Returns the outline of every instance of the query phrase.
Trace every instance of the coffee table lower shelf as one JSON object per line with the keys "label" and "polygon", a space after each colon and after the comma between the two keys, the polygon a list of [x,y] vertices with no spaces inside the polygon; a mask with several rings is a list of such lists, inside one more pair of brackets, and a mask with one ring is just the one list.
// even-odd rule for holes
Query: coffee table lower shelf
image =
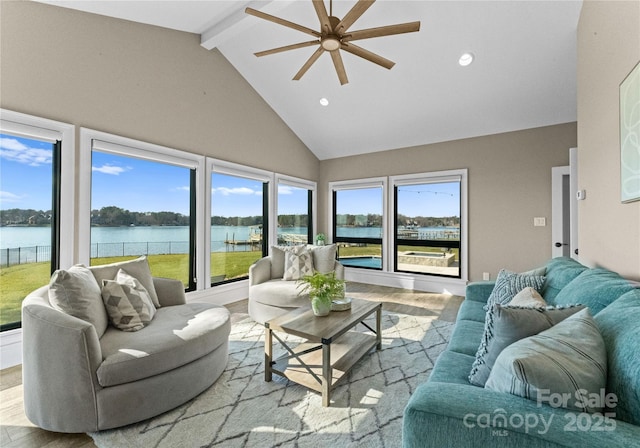
{"label": "coffee table lower shelf", "polygon": [[[354,364],[379,344],[375,335],[353,331],[349,331],[330,344],[321,344],[308,342],[300,344],[291,350],[299,356],[285,356],[274,361],[268,370],[315,391],[322,393],[324,407],[329,405],[329,393],[346,375]],[[323,368],[323,358],[329,352],[329,368],[327,374],[327,379],[331,376],[331,382],[325,382]],[[308,352],[307,351],[315,348],[316,350]]]}

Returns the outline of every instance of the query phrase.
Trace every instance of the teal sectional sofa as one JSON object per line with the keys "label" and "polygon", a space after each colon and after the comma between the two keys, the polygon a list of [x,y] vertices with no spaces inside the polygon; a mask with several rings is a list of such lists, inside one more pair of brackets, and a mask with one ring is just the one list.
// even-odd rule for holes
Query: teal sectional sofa
{"label": "teal sectional sofa", "polygon": [[494,288],[494,282],[469,283],[449,345],[436,362],[429,380],[415,390],[404,411],[403,430],[403,448],[454,447],[640,447],[640,289],[613,272],[598,268],[589,269],[571,258],[554,258],[546,264],[545,282],[541,293],[548,305],[582,304],[588,306],[602,337],[606,350],[607,372],[606,394],[615,394],[618,400],[615,407],[604,410],[616,418],[606,418],[601,414],[584,414],[561,407],[552,407],[526,398],[473,385],[468,380],[484,330],[487,300]]}

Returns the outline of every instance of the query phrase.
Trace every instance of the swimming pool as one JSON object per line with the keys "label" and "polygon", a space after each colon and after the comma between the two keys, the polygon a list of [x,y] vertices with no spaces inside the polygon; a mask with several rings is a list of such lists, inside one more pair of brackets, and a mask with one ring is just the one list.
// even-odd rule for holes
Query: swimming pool
{"label": "swimming pool", "polygon": [[345,257],[339,258],[340,263],[345,266],[352,267],[359,267],[381,269],[382,267],[381,257],[365,256],[363,257]]}

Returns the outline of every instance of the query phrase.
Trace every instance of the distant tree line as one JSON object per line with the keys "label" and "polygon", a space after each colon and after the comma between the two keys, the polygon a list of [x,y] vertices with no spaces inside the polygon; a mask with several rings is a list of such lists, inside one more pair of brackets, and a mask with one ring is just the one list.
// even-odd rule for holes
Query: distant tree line
{"label": "distant tree line", "polygon": [[0,223],[3,225],[38,225],[36,226],[50,225],[52,213],[52,210],[42,211],[44,210],[24,209],[10,209],[6,210],[0,210]]}
{"label": "distant tree line", "polygon": [[[410,217],[400,214],[398,216],[398,225],[406,227],[451,227],[460,225],[460,217],[456,216],[444,217],[422,217],[424,216]],[[338,214],[336,220],[338,226],[357,227],[382,227],[383,217],[379,214],[356,215],[348,214]]]}
{"label": "distant tree line", "polygon": [[[91,224],[97,226],[189,226],[189,217],[179,213],[166,211],[156,212],[134,212],[114,206],[109,206],[91,211]],[[0,211],[0,224],[5,225],[49,225],[52,214],[51,210],[46,211],[30,209],[9,209]],[[398,224],[402,226],[429,227],[454,226],[459,226],[460,220],[459,216],[443,217],[408,217],[404,215],[398,215]],[[378,214],[357,215],[349,214],[338,214],[337,219],[338,226],[365,227],[381,227],[383,217]],[[211,225],[232,226],[255,226],[263,224],[263,216],[235,217],[212,216]],[[308,227],[308,215],[278,215],[278,223],[280,227]]]}

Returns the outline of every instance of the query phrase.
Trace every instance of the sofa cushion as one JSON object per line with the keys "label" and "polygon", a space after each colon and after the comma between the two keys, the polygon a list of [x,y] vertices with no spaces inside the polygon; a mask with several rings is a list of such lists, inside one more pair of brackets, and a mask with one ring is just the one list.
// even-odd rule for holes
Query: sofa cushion
{"label": "sofa cushion", "polygon": [[251,300],[267,305],[289,308],[302,306],[309,303],[309,299],[308,294],[300,294],[302,287],[298,282],[289,281],[285,281],[281,279],[273,279],[271,280],[251,287]]}
{"label": "sofa cushion", "polygon": [[616,414],[616,418],[635,425],[640,425],[640,362],[638,362],[638,349],[640,345],[640,289],[634,289],[618,299],[595,316],[595,320],[601,332],[606,347],[608,367],[607,392],[615,394],[618,400],[617,406],[609,410]]}
{"label": "sofa cushion", "polygon": [[[472,321],[479,322],[484,325],[486,317],[486,312],[484,309],[484,303],[476,301],[466,299],[462,301],[462,302],[458,311],[457,320],[468,320]],[[476,344],[479,339],[475,341]]]}
{"label": "sofa cushion", "polygon": [[595,412],[603,410],[599,400],[583,399],[599,395],[606,385],[607,369],[607,356],[603,339],[588,309],[585,308],[540,334],[517,341],[503,350],[498,357],[486,383],[485,388],[502,392],[506,392],[555,407],[563,407],[581,412]]}
{"label": "sofa cushion", "polygon": [[564,319],[582,310],[585,306],[577,306],[562,308],[546,307],[548,308],[532,307],[502,306],[497,304],[487,314],[484,330],[481,341],[476,353],[476,359],[472,367],[468,380],[475,385],[484,386],[497,358],[505,348],[517,341],[537,334],[552,327]]}
{"label": "sofa cushion", "polygon": [[56,270],[51,277],[49,285],[49,300],[53,308],[90,323],[94,326],[99,337],[103,336],[108,324],[108,317],[103,302],[100,287],[90,270],[82,265],[76,265],[66,270]]}
{"label": "sofa cushion", "polygon": [[541,290],[544,284],[545,277],[541,276],[520,274],[504,269],[499,272],[496,280],[494,288],[489,297],[486,304],[485,310],[489,310],[494,304],[506,304],[513,299],[513,297],[523,289],[527,287],[532,287],[537,290]]}
{"label": "sofa cushion", "polygon": [[531,308],[544,308],[547,304],[538,291],[531,287],[526,287],[515,295],[513,299],[509,303],[510,306],[517,306]]}
{"label": "sofa cushion", "polygon": [[146,256],[142,256],[137,259],[109,264],[96,266],[90,268],[99,285],[102,285],[102,280],[112,280],[116,279],[117,274],[120,269],[124,269],[128,274],[138,279],[143,286],[148,291],[153,303],[157,309],[160,305],[153,281],[148,261]]}
{"label": "sofa cushion", "polygon": [[567,257],[558,257],[550,260],[546,265],[545,283],[541,293],[542,295],[549,304],[555,304],[554,299],[558,292],[576,277],[588,268],[571,258]]}
{"label": "sofa cushion", "polygon": [[313,258],[310,250],[307,249],[306,246],[295,246],[293,249],[285,252],[285,259],[283,279],[287,281],[295,280],[299,280],[308,275],[313,275],[314,271]]}
{"label": "sofa cushion", "polygon": [[597,268],[585,270],[558,292],[554,299],[555,304],[560,305],[574,303],[580,303],[589,307],[594,316],[618,298],[635,288],[629,282],[616,273],[605,269]]}
{"label": "sofa cushion", "polygon": [[102,292],[102,296],[109,319],[112,325],[118,329],[124,331],[138,331],[145,327],[151,320],[155,313],[156,309],[152,302],[148,292],[137,279],[129,275],[121,269],[118,272],[116,280],[103,280]]}
{"label": "sofa cushion", "polygon": [[104,360],[97,370],[98,383],[105,387],[131,382],[161,374],[194,361],[211,352],[227,341],[230,330],[229,312],[225,307],[203,303],[189,303],[184,305],[169,306],[158,309],[154,318],[148,326],[135,333],[123,332],[111,327],[105,333],[100,341]]}

